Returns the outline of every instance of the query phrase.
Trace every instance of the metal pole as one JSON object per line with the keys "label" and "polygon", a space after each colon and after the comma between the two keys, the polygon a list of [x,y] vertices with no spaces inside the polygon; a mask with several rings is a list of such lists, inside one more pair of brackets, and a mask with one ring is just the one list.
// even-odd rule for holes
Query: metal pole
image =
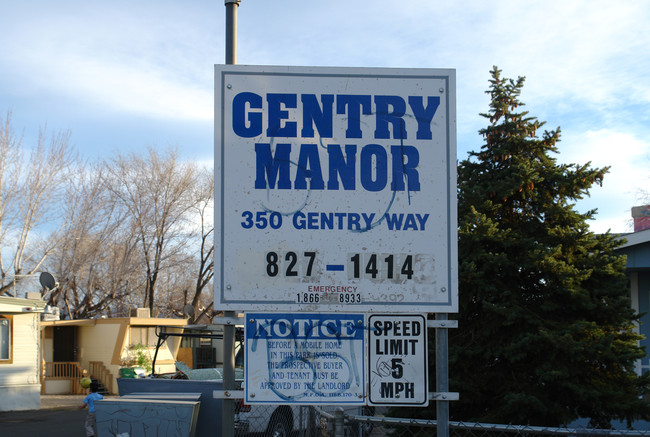
{"label": "metal pole", "polygon": [[335,410],[334,414],[335,430],[335,434],[334,432],[335,437],[344,437],[344,413],[343,408],[339,407]]}
{"label": "metal pole", "polygon": [[237,64],[237,10],[241,0],[224,0],[226,9],[226,51],[225,64]]}
{"label": "metal pole", "polygon": [[[226,64],[237,64],[237,12],[240,0],[224,0],[226,9],[225,60]],[[223,390],[230,391],[235,389],[235,367],[234,365],[235,325],[224,325],[223,338],[224,355],[223,376]],[[222,437],[234,437],[234,420],[235,408],[234,399],[223,399],[222,404]],[[235,311],[226,311],[224,317],[236,317]]]}
{"label": "metal pole", "polygon": [[[436,391],[440,393],[449,393],[448,351],[448,328],[437,328],[435,332],[436,338]],[[437,431],[437,437],[449,437],[449,400],[436,400],[436,407]],[[448,320],[447,314],[436,314],[436,320]]]}
{"label": "metal pole", "polygon": [[[225,325],[223,333],[224,360],[223,369],[223,391],[231,391],[235,390],[234,361],[235,325]],[[222,400],[222,437],[234,437],[234,430],[235,400],[226,398]],[[225,311],[225,317],[235,317],[235,312],[231,311]]]}

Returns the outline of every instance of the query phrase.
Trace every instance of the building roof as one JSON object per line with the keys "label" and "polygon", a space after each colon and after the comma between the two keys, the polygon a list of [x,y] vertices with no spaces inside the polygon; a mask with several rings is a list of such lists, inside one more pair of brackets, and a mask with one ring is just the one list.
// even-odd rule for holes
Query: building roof
{"label": "building roof", "polygon": [[52,326],[93,326],[99,324],[120,324],[124,323],[133,326],[160,326],[183,327],[187,325],[187,319],[158,318],[140,317],[126,317],[122,318],[110,318],[88,319],[65,320],[47,321],[41,321],[41,327]]}
{"label": "building roof", "polygon": [[618,238],[626,242],[616,249],[619,253],[627,256],[626,265],[626,269],[630,271],[646,271],[650,270],[650,229],[639,231],[633,233],[621,235]]}
{"label": "building roof", "polygon": [[625,234],[621,234],[617,239],[623,239],[628,240],[618,249],[623,249],[629,247],[650,242],[650,228],[645,230],[639,231],[633,233]]}
{"label": "building roof", "polygon": [[27,299],[4,296],[0,296],[0,313],[41,313],[45,311],[46,302],[39,299]]}

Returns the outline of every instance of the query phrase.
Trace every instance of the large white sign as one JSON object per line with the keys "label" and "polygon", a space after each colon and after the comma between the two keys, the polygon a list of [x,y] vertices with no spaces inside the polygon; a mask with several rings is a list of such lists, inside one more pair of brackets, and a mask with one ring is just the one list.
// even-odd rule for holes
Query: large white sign
{"label": "large white sign", "polygon": [[365,352],[365,322],[363,314],[317,314],[247,313],[245,328],[245,401],[249,403],[335,404],[362,405],[366,403]]}
{"label": "large white sign", "polygon": [[456,154],[455,71],[434,69],[372,69],[283,67],[225,65],[216,67],[215,102],[215,308],[232,310],[335,311],[448,312],[457,312]]}
{"label": "large white sign", "polygon": [[427,332],[427,324],[425,315],[403,315],[398,314],[382,315],[372,314],[368,320],[369,338],[368,342],[369,348],[369,395],[368,404],[373,405],[401,405],[428,406],[428,397]]}

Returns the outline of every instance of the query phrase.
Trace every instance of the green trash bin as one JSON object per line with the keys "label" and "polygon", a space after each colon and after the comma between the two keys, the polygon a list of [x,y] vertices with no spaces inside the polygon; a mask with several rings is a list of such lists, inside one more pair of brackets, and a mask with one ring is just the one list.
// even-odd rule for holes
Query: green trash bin
{"label": "green trash bin", "polygon": [[121,368],[119,369],[120,377],[123,378],[137,378],[136,373],[134,369],[130,367],[126,367],[128,368]]}

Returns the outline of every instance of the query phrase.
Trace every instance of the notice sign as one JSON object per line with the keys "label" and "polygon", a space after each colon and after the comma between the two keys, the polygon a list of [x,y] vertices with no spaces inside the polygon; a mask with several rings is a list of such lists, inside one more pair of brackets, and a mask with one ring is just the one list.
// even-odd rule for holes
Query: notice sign
{"label": "notice sign", "polygon": [[365,405],[365,326],[363,314],[307,314],[247,313],[245,329],[245,403],[336,404]]}
{"label": "notice sign", "polygon": [[369,316],[369,405],[411,405],[424,406],[428,405],[427,328],[425,315],[373,315]]}
{"label": "notice sign", "polygon": [[240,311],[325,312],[457,312],[457,270],[455,70],[437,69],[376,69],[219,65],[215,67],[215,255],[215,307]]}

